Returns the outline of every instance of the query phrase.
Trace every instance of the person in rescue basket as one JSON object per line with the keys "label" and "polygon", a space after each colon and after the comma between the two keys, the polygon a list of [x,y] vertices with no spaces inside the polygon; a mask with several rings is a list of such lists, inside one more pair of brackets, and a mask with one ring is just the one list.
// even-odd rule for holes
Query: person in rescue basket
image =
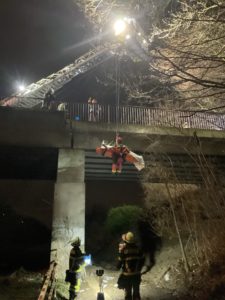
{"label": "person in rescue basket", "polygon": [[125,293],[125,300],[141,300],[140,294],[141,272],[142,267],[144,263],[144,255],[135,242],[134,235],[132,232],[128,232],[122,235],[122,243],[119,244],[119,250],[118,257],[117,268],[123,270],[119,276],[117,284],[119,289],[124,289]]}
{"label": "person in rescue basket", "polygon": [[118,135],[117,134],[115,144],[112,148],[112,172],[113,174],[117,173],[121,173],[122,169],[123,162],[125,161],[125,157],[128,152],[129,154],[129,149],[124,145],[122,143],[122,137],[121,137]]}

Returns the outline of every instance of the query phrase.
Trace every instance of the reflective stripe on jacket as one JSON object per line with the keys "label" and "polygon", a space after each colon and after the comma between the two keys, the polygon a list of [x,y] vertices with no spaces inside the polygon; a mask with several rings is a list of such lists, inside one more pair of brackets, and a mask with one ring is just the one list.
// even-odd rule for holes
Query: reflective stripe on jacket
{"label": "reflective stripe on jacket", "polygon": [[144,257],[143,253],[135,243],[124,243],[124,246],[119,253],[118,258],[118,262],[117,266],[120,270],[121,267],[124,275],[135,275],[140,274],[144,261]]}

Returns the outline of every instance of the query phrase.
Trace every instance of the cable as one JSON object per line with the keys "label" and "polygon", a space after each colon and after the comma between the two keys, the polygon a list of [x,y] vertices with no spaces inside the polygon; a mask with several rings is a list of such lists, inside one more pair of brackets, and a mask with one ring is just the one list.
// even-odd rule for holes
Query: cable
{"label": "cable", "polygon": [[115,73],[116,84],[115,82],[116,88],[116,138],[118,135],[118,130],[119,120],[119,116],[120,96],[120,62],[119,55],[116,55],[115,61],[116,59],[115,66]]}

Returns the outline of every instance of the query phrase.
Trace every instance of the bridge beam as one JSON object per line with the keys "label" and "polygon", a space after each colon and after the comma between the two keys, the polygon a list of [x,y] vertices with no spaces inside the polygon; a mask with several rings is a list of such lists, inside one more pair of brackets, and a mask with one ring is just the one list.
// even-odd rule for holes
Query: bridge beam
{"label": "bridge beam", "polygon": [[[198,154],[199,148],[196,143],[196,134],[202,150],[205,155],[220,155],[224,156],[225,152],[225,131],[194,129],[185,129],[161,127],[156,127],[136,125],[130,125],[124,124],[119,127],[120,134],[123,138],[123,141],[132,151],[164,153],[173,153],[186,154],[187,152],[194,154]],[[73,121],[72,124],[73,132],[74,148],[79,149],[95,150],[96,145],[100,145],[103,140],[107,142],[114,141],[117,129],[116,124],[111,124],[92,122],[81,122]]]}
{"label": "bridge beam", "polygon": [[55,185],[54,208],[53,215],[52,238],[51,248],[52,252],[50,256],[54,257],[55,249],[57,249],[57,259],[58,263],[57,270],[57,274],[58,278],[65,276],[65,271],[68,267],[69,259],[69,255],[71,248],[71,240],[78,236],[81,238],[81,244],[84,251],[85,227],[85,194],[84,171],[84,151],[80,150],[66,149],[59,149],[57,181]]}

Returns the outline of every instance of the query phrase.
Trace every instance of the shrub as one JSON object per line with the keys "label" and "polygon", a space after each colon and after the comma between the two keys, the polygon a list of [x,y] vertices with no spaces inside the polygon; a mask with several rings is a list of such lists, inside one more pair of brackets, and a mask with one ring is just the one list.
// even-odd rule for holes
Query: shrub
{"label": "shrub", "polygon": [[125,206],[121,206],[110,209],[107,216],[106,223],[106,228],[110,233],[115,234],[119,234],[126,231],[131,230],[137,227],[137,224],[140,219],[141,215],[143,212],[142,208],[139,207],[134,205],[123,205]]}

